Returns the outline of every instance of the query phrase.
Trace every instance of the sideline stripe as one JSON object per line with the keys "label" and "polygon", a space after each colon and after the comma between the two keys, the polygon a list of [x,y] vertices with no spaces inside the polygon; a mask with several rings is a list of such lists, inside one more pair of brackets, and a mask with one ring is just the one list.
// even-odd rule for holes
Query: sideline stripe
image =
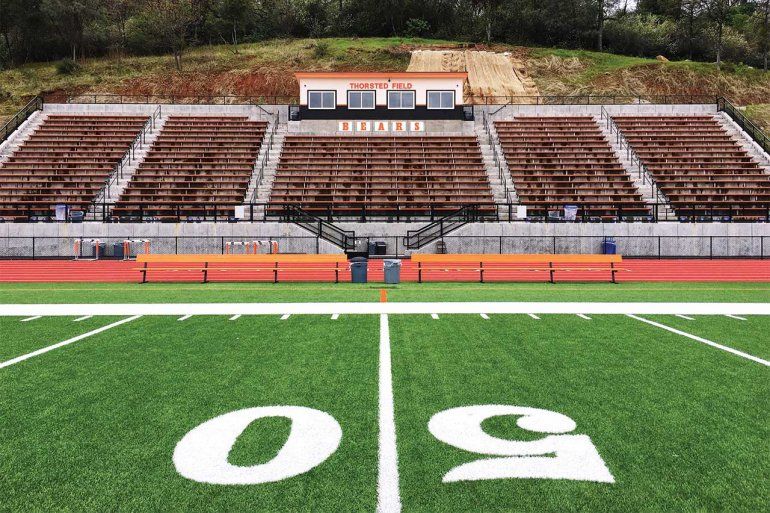
{"label": "sideline stripe", "polygon": [[725,351],[750,360],[766,366],[770,366],[770,362],[754,356],[732,348],[679,330],[659,323],[651,320],[636,316],[632,314],[628,314],[628,317],[632,318],[651,325],[705,344]]}
{"label": "sideline stripe", "polygon": [[438,314],[434,313],[431,314],[432,319],[436,320],[440,319],[439,318]]}
{"label": "sideline stripe", "polygon": [[528,314],[531,318],[536,320],[540,320],[540,317],[534,314],[530,314],[532,313]]}
{"label": "sideline stripe", "polygon": [[417,302],[360,303],[348,302],[322,302],[318,303],[143,303],[121,304],[0,304],[0,317],[51,316],[128,316],[132,315],[165,316],[203,315],[219,316],[240,314],[245,315],[331,315],[336,313],[342,315],[397,315],[442,314],[446,315],[463,314],[547,314],[624,315],[628,314],[643,315],[709,315],[724,316],[725,312],[735,315],[770,315],[770,303],[715,303],[597,302]]}
{"label": "sideline stripe", "polygon": [[291,314],[285,314],[281,316],[280,320],[288,320],[290,318]]}
{"label": "sideline stripe", "polygon": [[229,318],[230,321],[234,321],[240,318],[241,316],[241,314],[236,314]]}
{"label": "sideline stripe", "polygon": [[743,317],[738,316],[729,314],[725,315],[725,316],[729,318],[734,319],[741,321],[746,321],[747,319]]}
{"label": "sideline stripe", "polygon": [[110,324],[75,337],[35,351],[4,362],[0,363],[0,368],[6,367],[45,353],[70,344],[94,335],[101,333],[110,329],[142,317],[139,314]]}
{"label": "sideline stripe", "polygon": [[84,316],[76,319],[75,318],[73,322],[80,322],[89,319],[93,317],[92,315],[88,315]]}
{"label": "sideline stripe", "polygon": [[28,322],[36,320],[41,318],[43,316],[37,315],[39,316],[34,316],[27,318],[21,320],[20,322]]}
{"label": "sideline stripe", "polygon": [[398,456],[397,451],[391,356],[391,349],[388,314],[380,314],[380,347],[379,370],[379,451],[378,474],[378,494],[377,513],[396,513],[401,511],[401,501],[399,491]]}
{"label": "sideline stripe", "polygon": [[179,321],[184,321],[192,317],[192,314],[187,314],[177,319]]}
{"label": "sideline stripe", "polygon": [[579,317],[586,320],[591,320],[591,317],[587,316],[588,315],[577,313],[579,314],[575,314]]}
{"label": "sideline stripe", "polygon": [[685,315],[679,314],[678,314],[675,316],[686,320],[692,321],[696,320],[693,318]]}
{"label": "sideline stripe", "polygon": [[488,315],[484,313],[480,313],[480,315],[484,320],[488,320],[490,319]]}
{"label": "sideline stripe", "polygon": [[338,320],[339,318],[339,314],[336,314],[336,313],[331,316],[331,320]]}

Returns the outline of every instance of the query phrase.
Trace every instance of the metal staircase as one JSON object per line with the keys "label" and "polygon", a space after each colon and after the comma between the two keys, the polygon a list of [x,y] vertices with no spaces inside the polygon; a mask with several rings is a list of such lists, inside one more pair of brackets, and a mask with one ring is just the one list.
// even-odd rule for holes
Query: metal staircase
{"label": "metal staircase", "polygon": [[425,226],[418,230],[410,230],[404,238],[404,245],[407,249],[414,250],[419,249],[437,240],[469,223],[485,221],[494,217],[490,215],[481,214],[477,206],[472,205],[470,206],[465,206],[458,210]]}
{"label": "metal staircase", "polygon": [[291,222],[307,230],[312,233],[317,237],[341,248],[345,251],[354,251],[356,248],[356,237],[354,232],[343,230],[332,223],[309,213],[301,208],[290,205],[282,206],[282,210],[279,215],[281,222]]}

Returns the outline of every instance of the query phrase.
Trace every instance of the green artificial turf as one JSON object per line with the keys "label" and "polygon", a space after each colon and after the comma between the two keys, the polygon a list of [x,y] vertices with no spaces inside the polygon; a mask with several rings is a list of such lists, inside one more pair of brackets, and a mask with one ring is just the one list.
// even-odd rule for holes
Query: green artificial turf
{"label": "green artificial turf", "polygon": [[533,283],[480,284],[476,283],[406,283],[398,285],[368,284],[303,284],[266,284],[244,283],[202,284],[59,284],[0,284],[0,304],[43,303],[163,303],[210,302],[378,302],[382,288],[388,290],[388,300],[393,302],[482,301],[653,302],[767,302],[770,297],[770,284],[754,283],[626,283],[622,284],[594,283],[547,284]]}
{"label": "green artificial turf", "polygon": [[[244,317],[235,322],[223,317],[195,317],[183,322],[164,317],[138,319],[85,340],[0,370],[0,487],[4,511],[373,511],[376,503],[378,318],[348,316],[332,323],[327,317],[293,317],[285,321],[270,317]],[[204,485],[179,476],[171,460],[176,443],[190,430],[211,418],[242,408],[278,405],[306,406],[328,412],[343,426],[343,440],[338,450],[324,463],[303,475],[277,483],[249,486]],[[254,464],[271,459],[284,442],[287,430],[280,420],[264,419],[246,429],[231,452],[231,464]]]}
{"label": "green artificial turf", "polygon": [[8,360],[36,350],[83,334],[107,325],[120,319],[119,317],[95,317],[77,322],[73,322],[77,317],[45,317],[21,323],[22,317],[0,317],[0,362]]}
{"label": "green artificial turf", "polygon": [[[770,453],[760,449],[770,437],[770,419],[764,406],[770,398],[768,368],[625,317],[603,315],[588,321],[572,316],[546,316],[539,321],[523,316],[493,316],[488,322],[477,316],[443,316],[437,322],[414,316],[394,316],[391,320],[395,401],[401,474],[401,491],[405,511],[764,511],[770,497],[767,486]],[[588,434],[616,480],[615,484],[542,479],[503,479],[442,484],[442,476],[456,465],[488,457],[459,450],[435,439],[426,428],[432,415],[454,407],[486,404],[514,405],[548,409],[570,416],[577,424],[576,434]],[[493,418],[484,426],[492,434],[510,440],[528,440],[545,436],[526,432],[508,418]]]}
{"label": "green artificial turf", "polygon": [[745,321],[726,317],[710,316],[687,316],[695,319],[692,321],[674,316],[643,316],[649,319],[665,325],[750,354],[761,358],[770,361],[770,316],[743,316]]}
{"label": "green artificial turf", "polygon": [[[231,322],[226,316],[193,316],[181,322],[175,317],[144,317],[0,370],[0,511],[374,511],[377,503],[379,316],[343,315],[332,321],[329,316],[243,316]],[[573,315],[542,315],[540,321],[524,315],[492,315],[486,320],[477,315],[393,315],[389,316],[400,492],[405,512],[524,511],[761,511],[769,501],[770,453],[764,450],[770,435],[768,367],[625,316],[599,315],[586,320]],[[453,467],[483,457],[439,442],[427,429],[431,416],[449,408],[485,404],[525,406],[560,412],[578,423],[574,434],[588,435],[616,480],[613,484],[545,479],[504,479],[444,484],[441,477]],[[244,408],[283,405],[315,408],[333,416],[343,429],[341,445],[325,462],[307,473],[275,483],[241,486],[201,484],[178,475],[172,461],[175,446],[188,431],[217,416]],[[693,322],[670,316],[645,317],[762,357],[767,348],[767,318],[747,315],[747,322],[716,316],[696,316]],[[292,427],[285,418],[255,420],[237,439],[227,461],[243,467],[268,462],[282,449]],[[47,317],[24,324],[17,318],[1,319],[2,339],[57,342],[116,320],[100,316],[75,324],[70,317]],[[492,417],[482,425],[487,434],[510,440],[533,441],[545,436],[520,429],[512,417]],[[25,349],[17,344],[12,356]]]}

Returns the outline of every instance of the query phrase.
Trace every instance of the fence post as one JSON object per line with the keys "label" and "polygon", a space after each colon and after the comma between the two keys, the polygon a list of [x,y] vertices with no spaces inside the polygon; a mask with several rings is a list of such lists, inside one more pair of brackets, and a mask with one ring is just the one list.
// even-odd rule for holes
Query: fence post
{"label": "fence post", "polygon": [[35,260],[36,254],[36,249],[35,247],[36,243],[36,239],[33,235],[32,240],[32,260]]}

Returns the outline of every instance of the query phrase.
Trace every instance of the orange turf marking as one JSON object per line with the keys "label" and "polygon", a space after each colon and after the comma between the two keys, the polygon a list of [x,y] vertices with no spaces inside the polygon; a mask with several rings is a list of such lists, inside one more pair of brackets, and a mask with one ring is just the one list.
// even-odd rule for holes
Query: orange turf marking
{"label": "orange turf marking", "polygon": [[382,303],[386,303],[387,301],[387,290],[383,289],[381,289],[380,292],[380,302]]}

